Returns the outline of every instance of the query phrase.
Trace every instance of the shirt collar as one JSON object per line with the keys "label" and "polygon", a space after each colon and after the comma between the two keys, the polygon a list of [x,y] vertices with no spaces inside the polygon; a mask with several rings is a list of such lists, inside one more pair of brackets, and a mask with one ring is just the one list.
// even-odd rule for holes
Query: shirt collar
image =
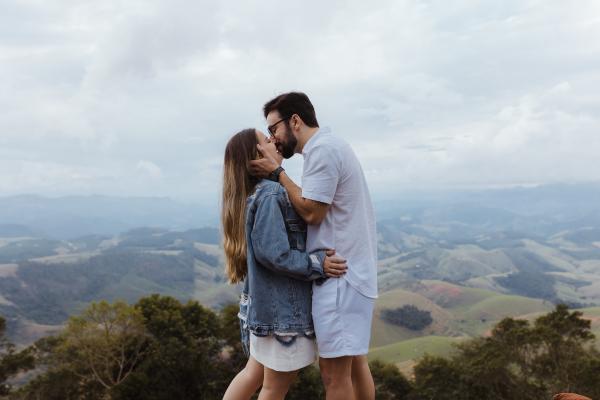
{"label": "shirt collar", "polygon": [[307,154],[316,144],[317,140],[317,136],[321,136],[324,134],[330,133],[331,129],[328,127],[322,127],[324,128],[319,128],[319,129],[305,144],[303,148],[302,153],[303,156]]}

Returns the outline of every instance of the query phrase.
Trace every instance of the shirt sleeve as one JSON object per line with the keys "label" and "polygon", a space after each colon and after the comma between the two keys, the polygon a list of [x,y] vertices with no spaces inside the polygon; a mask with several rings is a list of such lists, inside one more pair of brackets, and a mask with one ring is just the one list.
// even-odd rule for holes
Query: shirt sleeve
{"label": "shirt sleeve", "polygon": [[304,161],[302,180],[302,197],[328,204],[332,204],[340,176],[340,167],[337,155],[332,149],[325,146],[318,146],[311,150]]}

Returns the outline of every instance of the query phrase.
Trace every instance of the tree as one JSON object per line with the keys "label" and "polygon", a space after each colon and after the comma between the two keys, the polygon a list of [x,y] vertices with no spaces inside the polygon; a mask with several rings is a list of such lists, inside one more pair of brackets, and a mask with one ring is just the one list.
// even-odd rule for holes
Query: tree
{"label": "tree", "polygon": [[594,398],[600,396],[600,355],[593,345],[594,337],[590,330],[590,321],[582,318],[581,311],[570,312],[565,305],[557,305],[555,310],[536,319],[533,325],[527,321],[505,318],[494,327],[489,337],[472,339],[457,346],[457,352],[448,359],[436,357],[426,357],[416,365],[414,399],[445,399],[458,398],[467,400],[484,398],[491,400],[511,399],[534,400],[551,397],[558,392],[577,392]]}
{"label": "tree", "polygon": [[370,368],[376,387],[376,398],[379,400],[396,400],[405,399],[408,394],[412,391],[412,385],[402,374],[398,368],[393,364],[386,363],[376,360],[369,363]]}
{"label": "tree", "polygon": [[320,371],[315,367],[311,365],[301,370],[286,396],[286,400],[299,400],[312,399],[316,400],[325,398],[325,394],[321,378]]}
{"label": "tree", "polygon": [[15,345],[9,342],[5,335],[6,329],[6,320],[0,316],[0,395],[7,395],[11,390],[11,386],[6,382],[9,378],[21,372],[34,368],[35,361],[32,348],[27,348],[21,351],[16,351]]}
{"label": "tree", "polygon": [[[594,388],[583,382],[587,374],[594,370],[598,371],[597,365],[600,361],[600,356],[593,345],[595,337],[591,331],[591,320],[583,319],[580,311],[569,312],[567,305],[561,304],[556,306],[555,310],[536,319],[533,331],[539,343],[539,355],[535,358],[532,368],[533,372],[538,378],[546,383],[550,391],[555,393],[561,391],[570,392],[582,386],[587,390],[593,390]],[[595,379],[599,383],[595,385],[600,391],[600,378]]]}
{"label": "tree", "polygon": [[137,369],[126,383],[115,389],[114,399],[132,400],[209,399],[220,399],[233,373],[223,360],[223,346],[225,342],[221,336],[223,331],[217,314],[194,301],[184,304],[169,296],[152,295],[138,301],[135,307],[141,314],[149,337],[149,343],[147,353]]}
{"label": "tree", "polygon": [[470,399],[464,395],[464,385],[460,371],[452,360],[447,359],[440,357],[425,355],[414,368],[414,389],[409,398],[412,400],[427,400],[431,399],[442,400],[454,400],[458,399],[465,400]]}
{"label": "tree", "polygon": [[[219,317],[221,328],[221,332],[220,334],[224,341],[224,345],[226,346],[227,354],[225,361],[229,366],[231,371],[234,372],[240,371],[245,365],[247,361],[247,358],[243,351],[241,340],[239,316],[238,318],[239,304],[231,304],[224,307],[219,313]],[[231,378],[232,380],[235,375],[232,375]]]}
{"label": "tree", "polygon": [[111,305],[105,301],[97,303],[91,303],[81,316],[70,318],[66,328],[61,336],[62,339],[55,350],[58,363],[64,369],[78,376],[84,380],[93,379],[104,388],[106,398],[111,398],[111,390],[125,381],[135,369],[144,352],[144,346],[147,341],[141,313],[136,309],[123,302],[119,301]]}
{"label": "tree", "polygon": [[382,318],[386,321],[393,324],[405,327],[412,330],[421,330],[430,325],[433,321],[433,320],[429,311],[419,309],[413,305],[406,305],[395,309],[385,309],[382,313]]}
{"label": "tree", "polygon": [[[241,349],[236,305],[224,307],[218,314],[193,301],[183,304],[172,297],[155,295],[141,299],[134,307],[118,302],[112,305],[105,302],[93,304],[79,317],[73,317],[62,334],[40,340],[24,354],[3,358],[0,367],[4,378],[33,365],[32,355],[43,372],[24,387],[10,395],[14,400],[100,400],[108,398],[115,400],[220,399],[231,379],[242,368],[247,360]],[[600,398],[600,352],[594,348],[594,337],[590,330],[590,321],[583,319],[581,313],[560,305],[554,310],[532,322],[507,317],[495,325],[489,336],[475,338],[461,343],[449,358],[426,356],[415,365],[413,382],[407,380],[394,365],[375,361],[370,364],[378,399],[437,400],[534,400],[550,398],[558,392],[576,392],[591,398]],[[318,368],[311,366],[302,370],[286,397],[290,400],[307,399],[323,399],[324,393]],[[0,332],[5,328],[0,321]]]}
{"label": "tree", "polygon": [[83,379],[78,375],[67,369],[61,368],[52,368],[46,372],[37,376],[9,397],[12,400],[101,400],[106,397],[106,391],[97,381],[89,377]]}
{"label": "tree", "polygon": [[220,399],[227,385],[235,373],[231,363],[232,357],[225,356],[235,345],[235,338],[232,332],[227,333],[218,315],[193,301],[183,304],[171,297],[155,295],[142,299],[133,307],[121,302],[111,304],[103,302],[93,304],[80,316],[71,318],[63,334],[38,341],[35,346],[38,364],[45,370],[15,394],[14,399],[31,400],[59,400],[142,399],[146,400],[173,399]]}

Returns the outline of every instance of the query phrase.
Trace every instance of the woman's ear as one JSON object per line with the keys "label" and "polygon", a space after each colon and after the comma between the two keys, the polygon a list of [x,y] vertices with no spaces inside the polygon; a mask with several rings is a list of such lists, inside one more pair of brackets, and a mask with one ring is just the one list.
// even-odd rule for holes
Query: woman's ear
{"label": "woman's ear", "polygon": [[261,144],[259,143],[258,142],[255,149],[256,153],[254,157],[254,160],[258,160],[263,158],[264,157],[260,150],[261,148]]}

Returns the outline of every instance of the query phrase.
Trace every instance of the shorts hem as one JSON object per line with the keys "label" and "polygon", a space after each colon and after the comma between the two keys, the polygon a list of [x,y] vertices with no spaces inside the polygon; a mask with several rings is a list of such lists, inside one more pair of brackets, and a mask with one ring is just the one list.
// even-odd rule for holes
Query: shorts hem
{"label": "shorts hem", "polygon": [[319,353],[319,358],[327,358],[325,359],[338,358],[348,356],[354,356],[367,355],[369,350],[365,351],[355,351],[347,350],[345,351],[341,351],[326,353]]}

